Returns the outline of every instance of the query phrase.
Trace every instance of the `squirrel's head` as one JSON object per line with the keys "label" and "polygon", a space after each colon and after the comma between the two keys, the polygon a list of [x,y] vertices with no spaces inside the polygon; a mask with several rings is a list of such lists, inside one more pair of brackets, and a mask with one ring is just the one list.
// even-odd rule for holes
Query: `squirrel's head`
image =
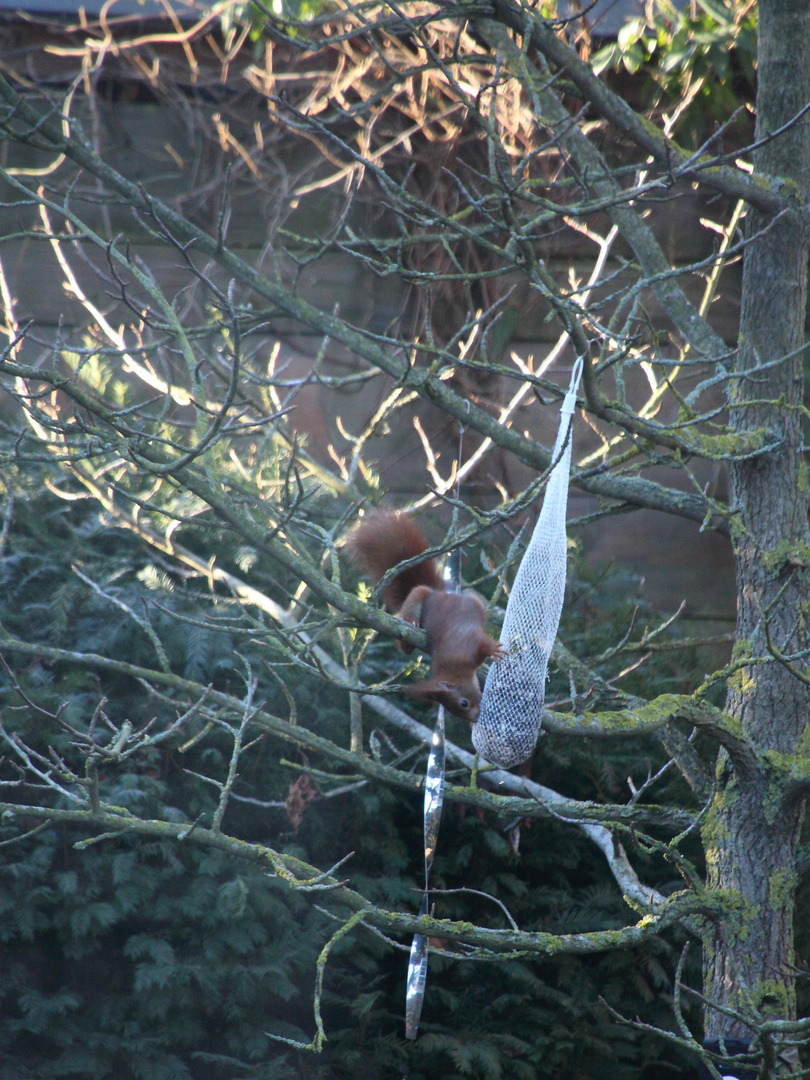
{"label": "squirrel's head", "polygon": [[473,676],[472,680],[467,680],[462,684],[436,679],[426,680],[408,685],[406,690],[412,695],[441,704],[453,715],[473,723],[477,720],[480,708],[481,692],[477,676]]}

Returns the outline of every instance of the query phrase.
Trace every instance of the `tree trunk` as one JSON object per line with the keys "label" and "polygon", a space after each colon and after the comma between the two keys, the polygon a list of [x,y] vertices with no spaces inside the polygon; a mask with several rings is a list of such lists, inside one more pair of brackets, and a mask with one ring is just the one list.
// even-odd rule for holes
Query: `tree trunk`
{"label": "tree trunk", "polygon": [[[737,429],[765,428],[778,444],[774,452],[731,466],[731,507],[738,594],[736,661],[749,660],[729,680],[727,710],[738,719],[758,761],[747,768],[724,757],[718,768],[718,789],[704,833],[710,886],[722,893],[731,916],[706,935],[704,959],[705,994],[713,1004],[750,1016],[791,1018],[795,1015],[793,917],[796,882],[795,860],[804,804],[785,757],[800,752],[810,704],[808,685],[773,655],[792,656],[808,648],[808,526],[800,415],[808,253],[807,201],[810,184],[810,129],[805,118],[755,152],[755,173],[783,178],[797,209],[773,223],[757,213],[750,214],[748,236],[767,230],[745,253],[739,347],[730,397]],[[759,6],[760,33],[757,106],[757,138],[762,140],[785,125],[810,101],[810,4],[793,0],[762,0]],[[753,1037],[752,1027],[708,1007],[705,1019],[706,1037]],[[796,667],[807,672],[807,658],[796,659]]]}

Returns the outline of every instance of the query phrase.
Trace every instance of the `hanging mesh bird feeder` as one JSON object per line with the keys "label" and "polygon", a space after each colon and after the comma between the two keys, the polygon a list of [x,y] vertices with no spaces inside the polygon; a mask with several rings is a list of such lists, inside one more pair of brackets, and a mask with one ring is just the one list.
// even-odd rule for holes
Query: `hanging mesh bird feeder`
{"label": "hanging mesh bird feeder", "polygon": [[552,457],[553,467],[546,488],[541,512],[514,581],[508,602],[500,639],[506,655],[494,662],[489,669],[483,693],[478,721],[473,725],[472,742],[479,754],[490,763],[509,768],[528,759],[536,744],[541,727],[548,662],[555,639],[563,604],[566,575],[566,515],[571,453],[571,424],[583,362],[580,357],[574,365],[570,384],[562,405],[559,429]]}

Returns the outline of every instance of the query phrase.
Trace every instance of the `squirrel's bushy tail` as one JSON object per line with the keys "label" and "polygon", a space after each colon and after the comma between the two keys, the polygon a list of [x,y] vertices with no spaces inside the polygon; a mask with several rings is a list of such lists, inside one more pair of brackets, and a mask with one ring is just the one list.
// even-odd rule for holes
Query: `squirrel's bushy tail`
{"label": "squirrel's bushy tail", "polygon": [[[386,573],[404,560],[414,558],[427,549],[428,543],[418,526],[405,515],[394,511],[378,510],[366,515],[349,535],[346,544],[348,559],[375,585]],[[398,612],[411,590],[423,584],[432,589],[442,590],[446,587],[433,559],[427,559],[398,573],[386,587],[382,595],[387,605]]]}

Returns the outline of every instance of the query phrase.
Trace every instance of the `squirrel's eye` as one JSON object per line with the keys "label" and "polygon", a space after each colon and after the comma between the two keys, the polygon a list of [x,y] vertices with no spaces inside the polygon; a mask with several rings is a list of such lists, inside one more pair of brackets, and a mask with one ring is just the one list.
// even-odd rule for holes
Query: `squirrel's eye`
{"label": "squirrel's eye", "polygon": [[461,698],[459,703],[461,708],[463,709],[467,709],[469,707],[469,703],[467,699],[463,698]]}

